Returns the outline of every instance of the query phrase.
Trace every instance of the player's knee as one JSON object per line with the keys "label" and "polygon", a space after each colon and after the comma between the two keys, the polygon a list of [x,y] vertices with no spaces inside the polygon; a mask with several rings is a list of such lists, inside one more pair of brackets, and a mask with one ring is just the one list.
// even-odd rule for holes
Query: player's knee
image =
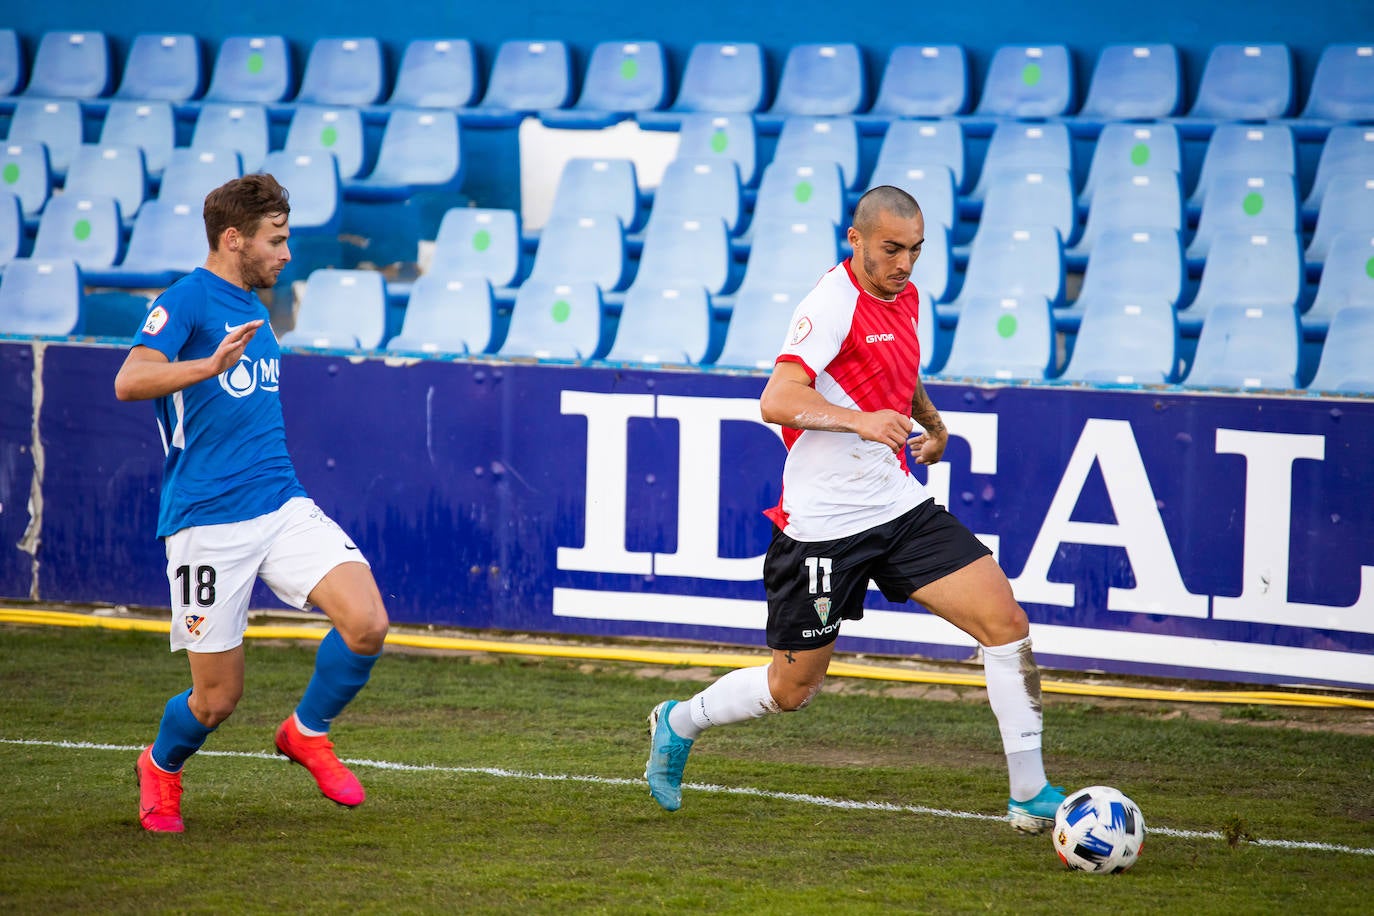
{"label": "player's knee", "polygon": [[352,652],[362,655],[374,655],[382,650],[386,636],[389,630],[389,621],[385,611],[380,605],[369,614],[364,615],[362,619],[345,628],[340,628],[346,644]]}
{"label": "player's knee", "polygon": [[808,705],[819,691],[822,682],[818,680],[813,683],[792,683],[779,685],[770,688],[774,699],[780,709],[785,712],[792,712],[800,710]]}
{"label": "player's knee", "polygon": [[234,711],[243,691],[196,691],[192,693],[189,703],[192,712],[200,723],[208,728],[215,728],[230,717]]}

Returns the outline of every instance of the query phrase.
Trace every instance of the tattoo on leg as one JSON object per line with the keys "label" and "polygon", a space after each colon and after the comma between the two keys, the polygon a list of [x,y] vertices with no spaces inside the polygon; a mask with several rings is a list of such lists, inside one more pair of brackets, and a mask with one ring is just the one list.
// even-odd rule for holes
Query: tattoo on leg
{"label": "tattoo on leg", "polygon": [[796,660],[792,650],[788,650],[785,656],[789,664],[794,664]]}

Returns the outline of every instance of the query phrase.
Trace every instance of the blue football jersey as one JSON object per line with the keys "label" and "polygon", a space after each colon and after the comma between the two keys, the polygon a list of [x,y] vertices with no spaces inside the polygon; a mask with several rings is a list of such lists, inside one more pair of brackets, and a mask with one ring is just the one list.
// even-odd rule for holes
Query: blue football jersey
{"label": "blue football jersey", "polygon": [[[288,454],[279,391],[281,351],[270,325],[265,323],[255,334],[238,363],[225,372],[156,400],[156,414],[166,456],[157,535],[164,538],[185,527],[242,521],[274,511],[292,497],[305,495]],[[256,294],[230,283],[200,267],[168,288],[155,302],[133,342],[162,352],[171,361],[211,357],[231,327],[270,316]]]}

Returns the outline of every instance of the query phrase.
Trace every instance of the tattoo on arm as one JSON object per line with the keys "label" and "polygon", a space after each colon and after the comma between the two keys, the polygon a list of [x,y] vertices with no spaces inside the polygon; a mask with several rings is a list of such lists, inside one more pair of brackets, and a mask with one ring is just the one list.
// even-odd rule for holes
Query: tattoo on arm
{"label": "tattoo on arm", "polygon": [[946,429],[939,413],[928,396],[920,379],[918,377],[912,401],[911,415],[928,434],[941,435],[946,433]]}

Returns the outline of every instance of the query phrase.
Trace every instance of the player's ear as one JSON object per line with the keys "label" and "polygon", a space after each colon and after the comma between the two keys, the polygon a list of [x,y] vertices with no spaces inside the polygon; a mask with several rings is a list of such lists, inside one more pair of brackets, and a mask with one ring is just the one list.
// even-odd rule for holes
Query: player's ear
{"label": "player's ear", "polygon": [[861,237],[857,229],[851,225],[847,231],[847,239],[851,247],[856,249],[858,248]]}

